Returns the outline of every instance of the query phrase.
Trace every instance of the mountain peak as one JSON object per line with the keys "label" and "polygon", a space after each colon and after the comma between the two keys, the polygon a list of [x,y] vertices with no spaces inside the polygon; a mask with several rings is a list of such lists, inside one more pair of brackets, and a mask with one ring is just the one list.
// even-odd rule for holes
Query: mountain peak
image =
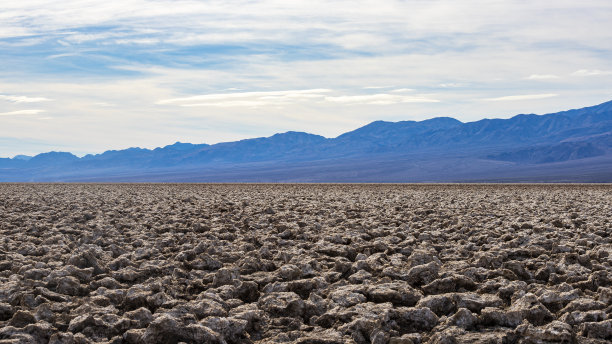
{"label": "mountain peak", "polygon": [[327,139],[322,136],[314,134],[304,132],[294,131],[287,131],[287,132],[275,134],[265,139],[276,141],[308,141],[312,142],[323,141]]}
{"label": "mountain peak", "polygon": [[[183,143],[178,141],[173,144],[164,146],[165,147],[159,147],[154,150],[160,150],[164,149],[179,150],[188,150],[193,148],[199,145],[190,143]],[[204,146],[208,146],[205,144],[200,144],[200,145]]]}
{"label": "mountain peak", "polygon": [[28,164],[41,165],[56,165],[60,164],[69,163],[79,160],[79,158],[71,153],[67,152],[61,152],[51,151],[53,152],[42,153],[35,156],[28,160]]}
{"label": "mountain peak", "polygon": [[612,99],[611,101],[605,102],[601,104],[592,107],[594,112],[598,113],[607,112],[612,112]]}
{"label": "mountain peak", "polygon": [[456,119],[455,118],[442,116],[443,117],[435,117],[433,118],[420,121],[419,123],[434,123],[453,124],[460,124],[464,123]]}
{"label": "mountain peak", "polygon": [[564,111],[559,112],[554,115],[561,115],[573,118],[581,116],[585,114],[593,114],[612,113],[612,101],[608,101],[594,106],[584,107],[586,108],[575,109]]}
{"label": "mountain peak", "polygon": [[401,136],[412,135],[426,131],[446,129],[462,124],[462,122],[456,119],[448,117],[437,117],[420,121],[402,121],[394,122],[381,120],[372,122],[353,131],[338,136],[338,138],[351,138],[360,137],[364,139],[367,137],[374,138],[387,138]]}
{"label": "mountain peak", "polygon": [[33,156],[23,155],[15,155],[13,158],[13,159],[18,160],[27,161],[33,158],[31,157]]}

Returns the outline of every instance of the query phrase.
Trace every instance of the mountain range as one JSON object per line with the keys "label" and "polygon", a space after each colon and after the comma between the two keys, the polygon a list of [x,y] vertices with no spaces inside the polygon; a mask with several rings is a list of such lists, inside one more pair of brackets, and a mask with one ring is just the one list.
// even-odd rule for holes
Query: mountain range
{"label": "mountain range", "polygon": [[507,119],[486,119],[465,123],[449,117],[439,117],[422,121],[374,122],[334,138],[292,131],[271,136],[210,145],[204,144],[177,143],[154,149],[132,148],[79,157],[67,152],[49,152],[30,157],[22,155],[0,159],[0,181],[5,182],[612,182],[612,101],[595,106],[543,115],[523,114]]}

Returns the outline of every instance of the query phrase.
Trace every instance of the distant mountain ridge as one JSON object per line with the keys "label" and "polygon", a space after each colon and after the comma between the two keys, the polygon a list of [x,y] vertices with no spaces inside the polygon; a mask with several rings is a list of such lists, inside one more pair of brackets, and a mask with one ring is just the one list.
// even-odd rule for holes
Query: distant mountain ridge
{"label": "distant mountain ridge", "polygon": [[465,123],[449,117],[438,117],[422,121],[374,122],[334,138],[292,131],[271,136],[210,145],[206,144],[177,143],[154,149],[132,148],[79,157],[67,152],[48,152],[31,157],[19,155],[12,159],[0,159],[0,181],[67,181],[260,182],[397,182],[512,181],[567,181],[612,182],[612,101],[595,106],[543,115],[523,114],[507,119],[486,119]]}

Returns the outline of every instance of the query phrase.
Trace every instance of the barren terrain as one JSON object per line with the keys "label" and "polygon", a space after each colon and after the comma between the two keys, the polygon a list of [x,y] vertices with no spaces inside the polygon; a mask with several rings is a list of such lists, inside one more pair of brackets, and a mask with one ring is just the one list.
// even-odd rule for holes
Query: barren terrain
{"label": "barren terrain", "polygon": [[596,185],[210,185],[0,184],[0,343],[396,343],[609,343],[612,339],[612,186]]}

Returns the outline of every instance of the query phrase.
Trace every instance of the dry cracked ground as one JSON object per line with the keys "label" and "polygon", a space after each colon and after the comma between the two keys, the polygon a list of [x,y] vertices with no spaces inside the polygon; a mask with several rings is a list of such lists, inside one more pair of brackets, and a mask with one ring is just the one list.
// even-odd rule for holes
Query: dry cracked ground
{"label": "dry cracked ground", "polygon": [[0,343],[394,343],[609,343],[612,339],[612,186],[594,185],[117,185],[0,184]]}

